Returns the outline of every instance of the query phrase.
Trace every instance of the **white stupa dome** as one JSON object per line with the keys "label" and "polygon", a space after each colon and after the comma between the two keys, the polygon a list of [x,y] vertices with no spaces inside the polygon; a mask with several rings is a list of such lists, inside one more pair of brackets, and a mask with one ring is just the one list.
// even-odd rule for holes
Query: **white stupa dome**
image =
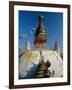
{"label": "white stupa dome", "polygon": [[[30,77],[33,76],[37,68],[40,61],[40,57],[41,59],[40,55],[40,51],[33,51],[29,50],[31,51],[26,51],[25,53],[20,56],[20,60],[19,69],[20,67],[19,72],[20,78],[26,78],[24,77],[28,76],[28,78],[32,78]],[[44,61],[45,63],[48,59],[51,64],[51,66],[49,68],[52,73],[54,70],[55,74],[50,76],[53,77],[59,77],[63,76],[63,62],[61,58],[56,51],[50,51],[46,50],[44,51],[45,50],[41,51],[42,55],[43,55]]]}

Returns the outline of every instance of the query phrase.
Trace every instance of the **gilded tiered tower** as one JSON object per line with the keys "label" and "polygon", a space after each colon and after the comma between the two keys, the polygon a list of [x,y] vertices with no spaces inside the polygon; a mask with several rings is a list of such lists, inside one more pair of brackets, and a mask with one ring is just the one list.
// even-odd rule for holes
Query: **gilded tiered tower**
{"label": "gilded tiered tower", "polygon": [[44,26],[44,17],[43,16],[39,16],[38,19],[38,26],[35,33],[35,39],[34,40],[35,48],[45,48],[46,46],[46,34]]}

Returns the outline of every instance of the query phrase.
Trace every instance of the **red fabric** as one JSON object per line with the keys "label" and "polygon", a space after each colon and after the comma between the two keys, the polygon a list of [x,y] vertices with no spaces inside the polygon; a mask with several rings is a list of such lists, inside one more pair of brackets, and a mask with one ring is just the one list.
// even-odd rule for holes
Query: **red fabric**
{"label": "red fabric", "polygon": [[46,40],[36,40],[35,39],[34,44],[39,43],[46,43]]}

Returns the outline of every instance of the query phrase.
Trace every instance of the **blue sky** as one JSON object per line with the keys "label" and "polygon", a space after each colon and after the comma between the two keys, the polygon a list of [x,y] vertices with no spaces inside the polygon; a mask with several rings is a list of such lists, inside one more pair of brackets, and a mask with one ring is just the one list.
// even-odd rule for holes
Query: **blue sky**
{"label": "blue sky", "polygon": [[21,11],[20,9],[19,14],[19,48],[22,50],[24,50],[25,44],[27,40],[29,40],[31,45],[31,48],[34,48],[34,42],[33,44],[35,31],[36,30],[38,23],[38,16],[40,15],[44,16],[44,24],[47,35],[47,44],[46,44],[48,49],[51,49],[49,48],[54,46],[54,42],[57,41],[58,41],[59,44],[62,51],[63,45],[63,13],[55,12],[44,12],[30,11]]}

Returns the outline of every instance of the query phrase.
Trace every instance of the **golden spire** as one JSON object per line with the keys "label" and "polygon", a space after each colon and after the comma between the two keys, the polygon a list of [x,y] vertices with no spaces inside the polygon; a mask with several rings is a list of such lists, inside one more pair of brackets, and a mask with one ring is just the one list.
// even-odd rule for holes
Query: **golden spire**
{"label": "golden spire", "polygon": [[46,44],[46,34],[44,26],[44,17],[43,16],[39,16],[38,19],[38,26],[36,30],[34,42],[36,48],[45,48]]}

